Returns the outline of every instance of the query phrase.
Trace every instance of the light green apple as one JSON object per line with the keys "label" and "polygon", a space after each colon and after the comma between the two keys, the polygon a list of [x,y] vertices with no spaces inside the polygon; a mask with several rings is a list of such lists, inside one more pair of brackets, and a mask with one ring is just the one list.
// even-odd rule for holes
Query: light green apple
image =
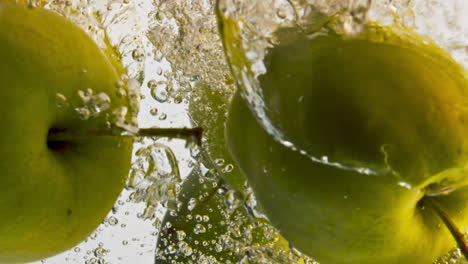
{"label": "light green apple", "polygon": [[[233,100],[229,114],[226,131],[228,145],[238,165],[246,175],[269,219],[294,246],[323,264],[430,264],[456,246],[454,236],[463,247],[456,225],[464,232],[468,227],[468,177],[466,169],[468,158],[467,73],[447,53],[430,42],[409,32],[394,33],[392,29],[369,25],[360,36],[350,39],[331,33],[312,38],[302,37],[291,30],[279,33],[280,45],[268,51],[265,61],[267,73],[258,77],[271,119],[280,127],[287,137],[295,139],[296,147],[330,160],[328,164],[313,161],[309,157],[279,143],[263,129],[239,94]],[[368,171],[353,170],[360,167],[368,167]],[[337,163],[347,166],[340,169]]]}
{"label": "light green apple", "polygon": [[[64,251],[87,237],[101,222],[112,206],[123,187],[130,165],[132,138],[97,135],[115,128],[108,123],[112,118],[112,111],[124,107],[130,108],[128,99],[117,95],[120,73],[117,67],[82,30],[58,14],[39,8],[30,8],[22,5],[0,1],[0,125],[0,169],[1,173],[0,194],[0,263],[35,261]],[[85,103],[87,95],[78,92],[92,89],[94,95],[104,100],[101,109],[87,109],[93,114],[85,121],[76,110],[93,106]]]}
{"label": "light green apple", "polygon": [[[196,158],[210,170],[204,177],[198,169],[194,169],[183,184],[177,200],[181,205],[176,209],[168,210],[164,218],[156,249],[156,264],[177,263],[202,263],[206,260],[210,263],[237,263],[241,262],[256,263],[263,261],[274,263],[304,263],[304,256],[296,254],[290,251],[289,245],[265,219],[255,217],[249,214],[247,208],[243,205],[252,199],[250,192],[246,192],[246,179],[238,167],[233,166],[234,161],[226,146],[224,137],[225,127],[229,105],[235,91],[230,89],[230,84],[220,89],[200,81],[194,91],[195,95],[190,98],[189,112],[192,122],[203,127],[203,134],[204,138],[200,153]],[[229,197],[236,197],[235,207],[226,204]],[[203,216],[209,221],[200,221]],[[203,232],[199,232],[200,226],[204,228]],[[261,211],[258,204],[255,209]]]}
{"label": "light green apple", "polygon": [[[198,170],[193,170],[186,180],[185,180],[177,199],[179,206],[167,212],[163,220],[160,233],[158,239],[156,253],[156,264],[177,263],[198,263],[205,259],[210,261],[210,263],[237,263],[242,258],[230,248],[233,242],[240,237],[233,237],[229,232],[229,226],[238,227],[245,225],[245,222],[249,220],[246,216],[242,214],[242,208],[237,208],[229,212],[225,203],[222,180],[214,178],[208,179],[202,176]],[[224,243],[228,238],[231,242],[231,244]]]}
{"label": "light green apple", "polygon": [[212,176],[202,176],[200,170],[194,169],[185,181],[178,196],[179,205],[176,209],[168,210],[163,220],[157,243],[155,264],[164,264],[215,263],[231,264],[242,263],[289,263],[293,264],[307,263],[305,257],[289,250],[289,244],[277,232],[265,218],[256,217],[247,212],[253,208],[247,208],[239,196],[237,202],[232,202],[235,194],[233,190],[228,188],[223,180]]}

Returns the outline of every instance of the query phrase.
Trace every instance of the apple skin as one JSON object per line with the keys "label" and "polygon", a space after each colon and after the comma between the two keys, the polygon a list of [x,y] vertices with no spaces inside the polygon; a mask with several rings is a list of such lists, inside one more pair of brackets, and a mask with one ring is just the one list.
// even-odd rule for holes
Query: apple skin
{"label": "apple skin", "polygon": [[[107,122],[110,111],[119,107],[128,107],[129,101],[116,95],[119,73],[117,68],[86,33],[60,15],[38,8],[29,8],[23,5],[0,3],[0,108],[0,121],[2,128],[0,139],[0,166],[2,177],[0,188],[0,263],[34,261],[54,255],[70,248],[86,238],[102,221],[111,208],[122,189],[131,163],[132,139],[109,136],[95,136],[85,132],[109,130]],[[95,94],[106,93],[111,101],[111,108],[88,120],[81,120],[75,109],[83,104],[77,91],[92,88]],[[48,134],[58,132],[78,134],[83,131],[83,136],[59,142],[48,142]],[[67,98],[67,104],[59,108],[56,98],[58,92]]]}
{"label": "apple skin", "polygon": [[[463,231],[468,227],[468,190],[464,168],[467,159],[466,150],[467,129],[464,119],[466,115],[467,85],[465,71],[441,50],[431,45],[419,45],[386,32],[388,38],[368,38],[380,34],[375,32],[357,39],[346,39],[332,34],[318,37],[311,40],[298,38],[270,51],[265,61],[268,72],[259,79],[271,117],[290,138],[294,138],[303,145],[297,145],[331,157],[333,161],[382,169],[380,174],[369,175],[318,163],[279,143],[262,128],[238,92],[232,102],[226,126],[226,142],[237,164],[245,174],[266,214],[291,244],[323,264],[405,264],[409,263],[430,264],[454,247],[455,241],[434,210],[427,206],[427,201],[436,202]],[[428,198],[428,192],[446,187],[446,182],[455,182],[455,190],[447,194]],[[411,185],[412,189],[401,186],[398,181]],[[371,39],[385,39],[385,43]]]}

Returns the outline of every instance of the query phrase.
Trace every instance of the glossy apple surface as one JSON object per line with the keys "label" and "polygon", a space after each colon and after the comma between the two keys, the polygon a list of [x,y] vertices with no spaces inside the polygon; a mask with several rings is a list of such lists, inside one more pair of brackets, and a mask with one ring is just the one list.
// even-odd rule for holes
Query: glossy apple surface
{"label": "glossy apple surface", "polygon": [[[31,8],[21,5],[0,3],[0,147],[0,168],[2,179],[0,186],[0,263],[35,261],[65,251],[87,237],[100,223],[111,208],[123,186],[130,166],[132,140],[109,136],[95,136],[93,132],[109,129],[108,122],[111,118],[111,110],[128,106],[128,99],[116,96],[119,73],[109,59],[83,31],[61,16],[40,8]],[[78,91],[86,91],[89,87],[95,96],[100,94],[110,105],[97,114],[84,121],[75,110],[86,106]],[[79,135],[60,140],[52,140],[54,133]]]}
{"label": "glossy apple surface", "polygon": [[332,34],[311,38],[292,38],[270,51],[265,60],[267,73],[259,77],[266,104],[276,124],[291,138],[296,139],[297,147],[313,151],[322,157],[345,164],[351,168],[364,167],[372,169],[365,173],[312,161],[310,158],[280,144],[262,128],[239,94],[233,99],[226,128],[228,145],[237,163],[249,180],[259,201],[272,222],[294,246],[323,264],[405,264],[409,263],[430,264],[455,246],[455,241],[434,210],[427,203],[437,203],[463,231],[468,227],[468,194],[466,170],[468,132],[466,122],[468,91],[465,71],[443,51],[432,44],[392,33],[386,29],[371,27],[358,38],[348,39]]}

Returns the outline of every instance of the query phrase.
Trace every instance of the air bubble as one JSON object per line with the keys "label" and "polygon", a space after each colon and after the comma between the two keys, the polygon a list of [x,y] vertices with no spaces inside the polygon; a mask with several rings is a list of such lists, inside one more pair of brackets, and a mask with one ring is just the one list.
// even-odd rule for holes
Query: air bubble
{"label": "air bubble", "polygon": [[180,253],[186,256],[191,256],[193,254],[193,250],[188,243],[184,241],[179,241],[177,245]]}
{"label": "air bubble", "polygon": [[67,105],[68,103],[67,104],[67,99],[63,94],[59,93],[57,93],[56,96],[56,103],[57,107],[61,108]]}
{"label": "air bubble", "polygon": [[156,71],[157,75],[162,75],[163,71],[161,67],[157,67]]}
{"label": "air bubble", "polygon": [[184,231],[180,230],[178,231],[177,232],[177,238],[179,241],[183,241],[186,237],[186,233]]}
{"label": "air bubble", "polygon": [[165,84],[157,84],[155,88],[151,89],[151,96],[157,101],[161,103],[165,103],[168,99],[168,93],[167,88]]}
{"label": "air bubble", "polygon": [[86,261],[85,260],[85,264],[100,264],[104,263],[99,260],[101,259],[92,258],[90,259]]}
{"label": "air bubble", "polygon": [[75,108],[75,111],[78,113],[78,117],[83,120],[88,120],[90,118],[91,114],[90,110],[86,108]]}
{"label": "air bubble", "polygon": [[221,244],[217,243],[215,245],[215,251],[218,252],[218,253],[223,251],[223,246]]}
{"label": "air bubble", "polygon": [[220,167],[224,165],[225,161],[224,159],[218,158],[220,159],[215,159],[214,162],[216,166]]}
{"label": "air bubble", "polygon": [[108,218],[107,221],[109,224],[109,225],[114,226],[118,224],[118,219],[116,217],[112,216]]}
{"label": "air bubble", "polygon": [[165,113],[161,113],[160,117],[159,115],[159,120],[161,120],[162,121],[167,119],[167,114]]}
{"label": "air bubble", "polygon": [[277,18],[284,19],[288,16],[287,15],[284,10],[280,9],[278,9],[276,13],[276,15],[279,17]]}
{"label": "air bubble", "polygon": [[125,89],[123,88],[118,88],[117,93],[116,91],[116,95],[120,98],[123,98],[127,96],[127,93]]}
{"label": "air bubble", "polygon": [[139,62],[143,61],[144,57],[144,50],[142,48],[139,48],[135,49],[132,53],[132,58],[135,60]]}
{"label": "air bubble", "polygon": [[223,170],[223,173],[228,173],[232,171],[233,171],[234,167],[234,166],[233,164],[229,164],[225,166]]}
{"label": "air bubble", "polygon": [[99,247],[97,248],[93,251],[93,252],[95,256],[95,257],[102,258],[100,257],[105,257],[108,253],[109,251],[100,247]]}
{"label": "air bubble", "polygon": [[83,104],[79,107],[75,108],[75,110],[78,114],[80,119],[86,120],[92,117],[96,117],[102,112],[107,110],[110,108],[111,100],[109,96],[105,93],[99,93],[96,96],[91,88],[87,88],[86,90],[78,90],[78,94]]}
{"label": "air bubble", "polygon": [[183,97],[181,96],[176,96],[174,99],[174,103],[177,104],[181,104],[183,101]]}
{"label": "air bubble", "polygon": [[190,198],[189,202],[188,203],[188,207],[187,205],[188,210],[192,211],[195,207],[197,204],[197,202],[195,198]]}
{"label": "air bubble", "polygon": [[200,149],[197,147],[191,147],[190,150],[190,156],[193,158],[197,158],[200,153]]}
{"label": "air bubble", "polygon": [[157,116],[158,112],[158,108],[153,108],[151,109],[150,110],[150,114],[153,116]]}
{"label": "air bubble", "polygon": [[206,233],[206,228],[201,224],[197,224],[194,229],[195,230],[193,230],[195,234],[199,234]]}
{"label": "air bubble", "polygon": [[196,215],[195,218],[196,223],[197,222],[201,222],[202,220],[202,216],[200,215]]}
{"label": "air bubble", "polygon": [[95,112],[98,113],[104,111],[110,108],[111,99],[110,98],[106,93],[100,93],[94,98],[94,102]]}
{"label": "air bubble", "polygon": [[147,87],[150,89],[155,89],[159,83],[159,82],[155,80],[151,80],[147,82]]}
{"label": "air bubble", "polygon": [[177,250],[173,245],[169,245],[166,249],[165,252],[168,254],[172,255],[176,253],[177,251]]}
{"label": "air bubble", "polygon": [[163,56],[161,52],[160,51],[156,51],[154,56],[154,60],[158,62],[161,62],[163,58]]}

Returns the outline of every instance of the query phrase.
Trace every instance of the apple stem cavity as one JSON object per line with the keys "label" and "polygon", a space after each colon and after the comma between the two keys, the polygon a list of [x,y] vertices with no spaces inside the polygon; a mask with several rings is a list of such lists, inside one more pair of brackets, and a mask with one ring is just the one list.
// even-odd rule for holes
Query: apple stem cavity
{"label": "apple stem cavity", "polygon": [[200,126],[193,128],[142,128],[135,132],[121,131],[117,130],[107,129],[88,131],[74,131],[55,129],[50,129],[47,139],[48,145],[57,145],[57,143],[72,141],[81,138],[100,136],[136,137],[164,137],[172,139],[185,139],[189,141],[194,142],[198,145],[201,145],[203,130]]}
{"label": "apple stem cavity", "polygon": [[434,198],[427,197],[426,203],[434,210],[443,222],[450,232],[454,238],[462,254],[465,258],[467,261],[468,259],[468,245],[464,235],[457,226],[452,220],[448,214],[440,208]]}

